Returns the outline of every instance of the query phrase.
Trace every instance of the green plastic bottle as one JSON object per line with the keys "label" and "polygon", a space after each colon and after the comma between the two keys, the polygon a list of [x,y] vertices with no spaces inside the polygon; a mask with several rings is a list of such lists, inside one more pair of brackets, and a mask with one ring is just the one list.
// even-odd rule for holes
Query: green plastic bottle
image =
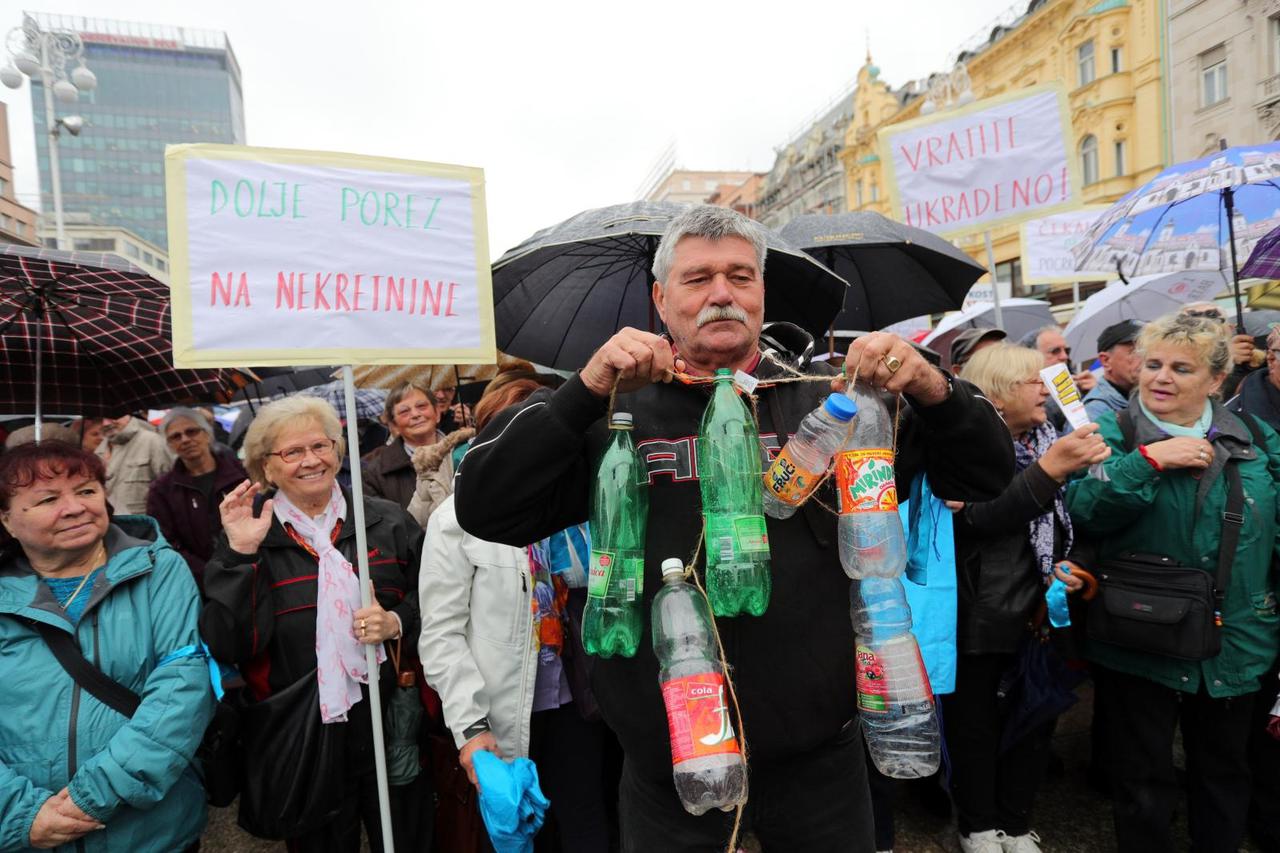
{"label": "green plastic bottle", "polygon": [[588,580],[588,597],[584,613],[583,642],[586,653],[605,658],[614,656],[633,657],[643,635],[644,618],[641,607],[644,567],[644,552],[648,506],[647,471],[631,437],[633,421],[630,413],[614,413],[610,423],[611,434],[596,474],[590,520],[592,549]]}
{"label": "green plastic bottle", "polygon": [[762,463],[761,448],[754,419],[734,388],[732,372],[725,368],[716,371],[713,395],[703,415],[697,449],[703,515],[706,524],[705,545],[706,587],[716,616],[761,615],[767,609],[771,588],[768,536],[762,502]]}

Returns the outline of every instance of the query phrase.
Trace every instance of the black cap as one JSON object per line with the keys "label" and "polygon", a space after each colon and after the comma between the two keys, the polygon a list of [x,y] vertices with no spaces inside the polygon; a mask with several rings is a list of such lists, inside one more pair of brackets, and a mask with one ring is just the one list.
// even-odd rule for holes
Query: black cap
{"label": "black cap", "polygon": [[1099,335],[1097,339],[1097,349],[1099,353],[1108,351],[1115,346],[1124,343],[1133,343],[1141,331],[1144,324],[1136,320],[1128,319],[1106,327]]}
{"label": "black cap", "polygon": [[1007,332],[997,328],[970,328],[962,331],[953,339],[950,350],[951,366],[957,367],[967,361],[978,344],[984,341],[991,340],[999,341],[1007,338]]}

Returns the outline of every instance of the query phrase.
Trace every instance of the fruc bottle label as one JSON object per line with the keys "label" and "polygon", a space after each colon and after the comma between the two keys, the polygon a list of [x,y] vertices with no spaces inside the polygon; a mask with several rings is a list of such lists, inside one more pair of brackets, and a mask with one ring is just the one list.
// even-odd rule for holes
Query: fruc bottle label
{"label": "fruc bottle label", "polygon": [[661,687],[668,719],[673,764],[679,764],[695,758],[740,752],[729,714],[728,696],[723,675],[714,671],[690,676],[674,678],[663,683]]}
{"label": "fruc bottle label", "polygon": [[783,447],[764,476],[765,487],[776,499],[793,506],[798,505],[806,498],[820,480],[820,475],[800,467],[791,457],[788,447]]}
{"label": "fruc bottle label", "polygon": [[836,475],[840,514],[879,511],[896,511],[898,507],[893,452],[888,448],[873,448],[840,452],[836,458]]}
{"label": "fruc bottle label", "polygon": [[889,688],[884,668],[877,654],[867,646],[859,645],[856,648],[856,681],[857,705],[860,713],[883,714],[889,711]]}
{"label": "fruc bottle label", "polygon": [[587,593],[589,597],[598,598],[603,598],[606,594],[616,558],[615,552],[592,549],[588,577]]}

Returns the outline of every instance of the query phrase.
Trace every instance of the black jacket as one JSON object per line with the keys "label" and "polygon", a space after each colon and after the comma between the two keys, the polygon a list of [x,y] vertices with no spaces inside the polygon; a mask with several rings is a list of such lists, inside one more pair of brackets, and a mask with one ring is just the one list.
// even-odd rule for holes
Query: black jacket
{"label": "black jacket", "polygon": [[363,487],[367,495],[383,498],[397,504],[406,510],[416,488],[416,475],[411,458],[405,450],[403,439],[397,437],[389,444],[384,445],[368,453],[362,461]]}
{"label": "black jacket", "polygon": [[[788,521],[768,520],[773,582],[771,601],[765,615],[716,620],[735,676],[752,760],[766,764],[795,756],[831,740],[855,714],[853,638],[849,615],[849,582],[838,564],[836,517],[811,502]],[[475,439],[455,478],[455,505],[461,526],[474,536],[520,547],[587,518],[594,471],[608,437],[604,418],[607,406],[574,377],[553,393],[544,389],[497,416]],[[709,394],[707,386],[655,384],[617,399],[618,410],[634,414],[634,437],[649,466],[650,481],[644,589],[644,617],[660,584],[660,562],[667,557],[690,558],[701,535],[701,504],[693,447]],[[993,407],[958,380],[949,399],[938,406],[908,412],[899,433],[898,482],[907,485],[919,470],[927,469],[936,494],[973,501],[997,496],[1012,472],[1012,451],[1008,433]],[[593,685],[601,710],[637,771],[653,781],[670,783],[671,765],[667,724],[648,630],[635,659],[594,660]],[[789,435],[830,390],[825,383],[794,383],[759,389],[758,412],[763,443],[776,449],[779,429]],[[835,504],[829,483],[816,496],[829,507]],[[777,369],[765,362],[756,372],[762,379],[776,375]]]}
{"label": "black jacket", "polygon": [[[969,503],[955,516],[955,528],[958,595],[958,651],[962,654],[1015,653],[1043,596],[1044,586],[1030,541],[1029,521],[1051,510],[1059,485],[1036,463],[1016,474],[1002,494],[990,501]],[[1055,543],[1062,544],[1062,528],[1055,523]]]}
{"label": "black jacket", "polygon": [[[317,559],[287,533],[275,518],[256,554],[246,556],[232,551],[223,532],[205,568],[205,603],[200,616],[200,634],[216,659],[239,666],[256,698],[261,699],[289,685],[316,669]],[[417,581],[424,533],[405,511],[380,498],[364,499],[370,575],[380,604],[400,617],[406,641],[411,649],[419,632]],[[355,566],[357,555],[354,522],[345,519],[335,544],[341,553]],[[352,495],[343,490],[350,508]],[[389,671],[390,663],[384,666],[384,678]]]}
{"label": "black jacket", "polygon": [[153,482],[147,495],[147,514],[156,519],[166,540],[185,558],[199,586],[203,589],[203,575],[205,564],[213,551],[215,539],[222,530],[218,506],[227,494],[247,478],[245,470],[232,451],[217,446],[213,451],[216,464],[211,497],[208,501],[181,459],[177,460],[172,470],[162,475]]}

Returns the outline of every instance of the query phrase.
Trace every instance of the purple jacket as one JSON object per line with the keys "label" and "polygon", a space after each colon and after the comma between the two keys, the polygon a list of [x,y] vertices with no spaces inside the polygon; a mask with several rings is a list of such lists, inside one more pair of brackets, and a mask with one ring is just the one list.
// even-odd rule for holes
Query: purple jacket
{"label": "purple jacket", "polygon": [[181,459],[177,460],[172,470],[156,479],[151,486],[147,498],[147,514],[156,519],[167,542],[184,557],[202,591],[204,566],[213,551],[214,541],[222,529],[216,506],[228,492],[247,478],[246,471],[232,452],[224,448],[214,447],[213,451],[216,464],[213,481],[212,508],[206,503],[206,499]]}

